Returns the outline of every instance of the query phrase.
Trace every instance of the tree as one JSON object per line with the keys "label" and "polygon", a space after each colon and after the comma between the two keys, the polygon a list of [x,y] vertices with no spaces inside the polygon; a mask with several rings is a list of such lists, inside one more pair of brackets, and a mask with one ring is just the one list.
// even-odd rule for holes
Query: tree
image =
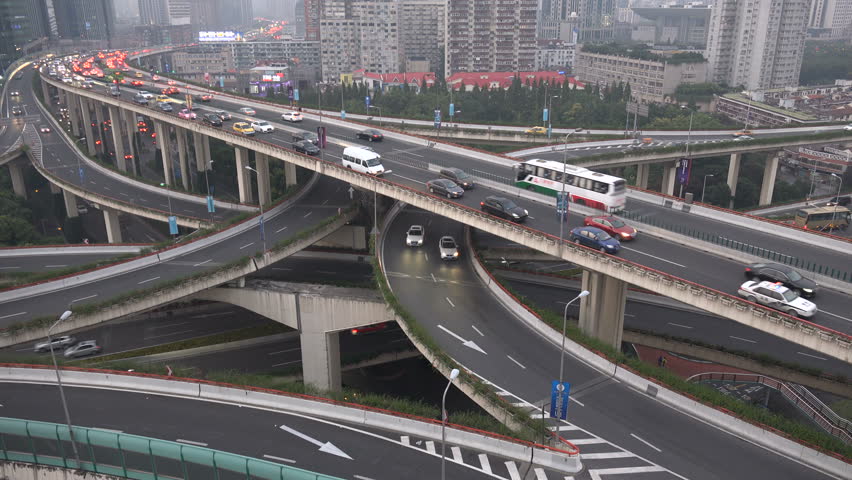
{"label": "tree", "polygon": [[6,215],[0,215],[0,245],[7,246],[19,246],[33,243],[37,240],[38,235],[31,223],[19,217],[14,217]]}

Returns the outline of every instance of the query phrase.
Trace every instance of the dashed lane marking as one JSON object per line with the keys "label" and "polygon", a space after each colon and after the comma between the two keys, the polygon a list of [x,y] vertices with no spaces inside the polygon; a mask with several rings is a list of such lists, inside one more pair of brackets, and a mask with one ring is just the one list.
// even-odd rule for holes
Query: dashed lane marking
{"label": "dashed lane marking", "polygon": [[[269,459],[286,463],[294,464],[297,462],[294,460],[280,457],[269,455],[264,454],[263,457]],[[357,479],[357,474],[356,477]]]}
{"label": "dashed lane marking", "polygon": [[641,442],[660,453],[662,452],[662,450],[636,435],[631,433],[630,435]]}
{"label": "dashed lane marking", "polygon": [[759,342],[756,341],[744,338],[735,336],[729,336],[729,338],[746,342],[754,344]]}
{"label": "dashed lane marking", "polygon": [[526,369],[526,367],[522,364],[516,360],[512,357],[508,355],[507,354],[508,359],[515,363],[516,364],[523,369]]}
{"label": "dashed lane marking", "polygon": [[595,460],[606,459],[623,458],[632,457],[636,456],[633,453],[625,451],[619,452],[592,453],[584,454],[580,452],[580,457],[584,460]]}
{"label": "dashed lane marking", "polygon": [[197,446],[206,447],[209,445],[206,443],[193,441],[181,439],[177,439],[176,442],[188,444]]}
{"label": "dashed lane marking", "polygon": [[817,356],[802,352],[797,352],[797,354],[820,360],[825,361],[829,360],[826,358]]}
{"label": "dashed lane marking", "polygon": [[464,461],[461,452],[460,448],[457,446],[452,446],[451,449],[452,455],[454,460],[458,463],[463,463]]}
{"label": "dashed lane marking", "polygon": [[427,441],[425,442],[426,446],[426,450],[431,454],[435,455],[436,453],[435,445],[434,441]]}
{"label": "dashed lane marking", "polygon": [[401,435],[400,440],[403,445],[410,446],[410,437],[408,436],[402,436]]}
{"label": "dashed lane marking", "polygon": [[593,444],[608,443],[607,441],[599,437],[591,437],[593,438],[571,439],[570,442],[575,445],[586,445]]}
{"label": "dashed lane marking", "polygon": [[484,337],[484,334],[474,325],[472,325],[472,327],[479,335]]}

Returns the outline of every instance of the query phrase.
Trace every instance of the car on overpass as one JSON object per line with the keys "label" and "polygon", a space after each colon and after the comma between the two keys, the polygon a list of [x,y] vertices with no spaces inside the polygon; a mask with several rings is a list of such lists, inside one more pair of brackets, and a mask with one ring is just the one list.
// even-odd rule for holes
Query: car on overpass
{"label": "car on overpass", "polygon": [[779,282],[761,281],[757,281],[749,280],[742,284],[738,290],[738,295],[753,303],[757,303],[783,312],[795,317],[795,316],[808,318],[813,316],[817,311],[817,306],[813,303],[800,296],[794,291],[786,287]]}
{"label": "car on overpass", "polygon": [[744,129],[733,133],[732,136],[735,137],[752,136],[753,132],[752,131],[747,129]]}
{"label": "car on overpass", "polygon": [[844,126],[843,129],[845,131],[852,131],[852,124],[851,124]]}
{"label": "car on overpass", "polygon": [[23,115],[23,110],[18,106],[13,106],[11,111],[13,115],[18,116]]}
{"label": "car on overpass", "polygon": [[303,140],[303,141],[294,142],[293,147],[296,152],[301,153],[308,155],[317,155],[320,153],[320,149],[310,141]]}
{"label": "car on overpass", "polygon": [[459,186],[454,182],[444,178],[426,181],[426,187],[430,193],[445,196],[450,199],[455,198],[461,198],[464,194],[464,189]]}
{"label": "car on overpass", "polygon": [[535,126],[530,128],[526,129],[524,133],[534,135],[542,135],[547,133],[547,128],[546,128],[542,126]]}
{"label": "car on overpass", "polygon": [[162,111],[167,112],[171,112],[174,110],[171,104],[167,102],[157,102],[157,107]]}
{"label": "car on overpass", "polygon": [[20,92],[18,91],[11,91],[9,96],[16,97],[20,96]]}
{"label": "car on overpass", "polygon": [[237,110],[242,114],[246,115],[250,115],[252,116],[256,114],[256,112],[253,108],[247,107],[242,107]]}
{"label": "car on overpass", "polygon": [[190,110],[186,108],[183,108],[178,114],[179,118],[193,120],[197,118],[196,114]]}
{"label": "car on overpass", "polygon": [[192,97],[194,101],[206,102],[210,102],[213,98],[213,95],[208,93],[204,93],[202,94],[197,94]]}
{"label": "car on overpass", "polygon": [[383,135],[380,131],[373,129],[366,129],[356,133],[356,139],[362,139],[370,141],[370,142],[381,141],[383,140]]}
{"label": "car on overpass", "polygon": [[39,128],[39,132],[42,133],[50,133],[51,131],[50,127],[46,125],[40,125]]}
{"label": "car on overpass", "polygon": [[255,135],[255,131],[248,122],[237,122],[233,124],[232,128],[235,132],[243,134],[249,136]]}
{"label": "car on overpass", "polygon": [[38,343],[34,346],[34,352],[43,352],[58,349],[63,349],[75,344],[76,341],[75,337],[67,335],[53,338],[49,341]]}
{"label": "car on overpass", "polygon": [[271,133],[275,130],[273,126],[266,121],[262,120],[253,120],[250,124],[253,129],[257,132],[264,133]]}
{"label": "car on overpass", "polygon": [[610,235],[622,241],[634,240],[638,232],[636,228],[629,226],[619,218],[612,216],[589,216],[584,218],[584,225],[598,228],[606,232]]}
{"label": "car on overpass", "polygon": [[603,253],[614,254],[618,252],[621,247],[620,242],[605,231],[599,228],[588,226],[583,226],[572,229],[569,236],[570,241],[574,243],[598,250]]}
{"label": "car on overpass", "polygon": [[750,280],[758,279],[782,284],[804,297],[813,297],[816,293],[819,285],[814,281],[803,276],[797,271],[791,267],[786,265],[774,263],[755,263],[745,267],[745,275]]}
{"label": "car on overpass", "polygon": [[232,117],[230,113],[226,111],[222,110],[219,110],[212,112],[219,116],[222,121],[227,121],[232,119]]}
{"label": "car on overpass", "polygon": [[303,117],[301,112],[295,111],[284,112],[281,116],[282,120],[293,122],[299,122],[303,121]]}
{"label": "car on overpass", "polygon": [[439,241],[439,248],[440,256],[441,260],[458,260],[460,256],[460,251],[457,243],[452,236],[442,236]]}
{"label": "car on overpass", "polygon": [[203,123],[209,124],[209,125],[217,127],[221,127],[223,124],[221,117],[214,113],[207,113],[202,115],[202,119]]}
{"label": "car on overpass", "polygon": [[466,190],[474,188],[474,184],[473,177],[461,169],[453,167],[446,168],[442,168],[439,173],[441,177],[451,180],[462,188]]}
{"label": "car on overpass", "polygon": [[65,350],[64,355],[67,358],[78,358],[80,357],[98,354],[102,351],[102,347],[98,345],[95,340],[85,340]]}
{"label": "car on overpass", "polygon": [[492,196],[487,196],[480,204],[481,210],[493,215],[519,223],[525,221],[528,216],[528,211],[522,208],[509,199],[504,197]]}

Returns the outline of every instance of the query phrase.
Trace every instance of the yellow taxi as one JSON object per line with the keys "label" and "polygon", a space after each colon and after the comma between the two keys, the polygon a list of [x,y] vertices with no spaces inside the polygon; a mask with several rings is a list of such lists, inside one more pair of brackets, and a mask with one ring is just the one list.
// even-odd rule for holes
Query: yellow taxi
{"label": "yellow taxi", "polygon": [[753,132],[750,130],[744,130],[740,131],[733,133],[733,137],[749,136],[753,135]]}
{"label": "yellow taxi", "polygon": [[241,133],[248,136],[253,136],[255,133],[255,131],[248,122],[235,122],[232,127],[235,132]]}
{"label": "yellow taxi", "polygon": [[547,133],[547,129],[545,127],[541,126],[535,126],[525,130],[526,135],[527,134],[531,134],[536,135],[546,134]]}
{"label": "yellow taxi", "polygon": [[138,78],[144,78],[144,74],[141,72],[135,72],[135,77]]}
{"label": "yellow taxi", "polygon": [[156,102],[171,102],[172,100],[169,96],[160,94],[162,95],[157,95],[156,100]]}

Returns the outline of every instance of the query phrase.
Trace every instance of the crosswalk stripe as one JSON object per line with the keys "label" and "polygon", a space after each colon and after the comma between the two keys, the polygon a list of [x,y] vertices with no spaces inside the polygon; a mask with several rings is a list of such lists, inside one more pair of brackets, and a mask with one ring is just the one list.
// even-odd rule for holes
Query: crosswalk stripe
{"label": "crosswalk stripe", "polygon": [[602,480],[600,475],[614,475],[636,473],[646,473],[666,471],[663,467],[657,466],[645,466],[641,467],[628,467],[588,470],[592,480]]}
{"label": "crosswalk stripe", "polygon": [[403,445],[410,446],[410,440],[409,436],[401,436],[400,438]]}
{"label": "crosswalk stripe", "polygon": [[479,454],[478,456],[481,466],[482,471],[487,474],[490,475],[492,474],[491,465],[490,467],[490,462],[486,454]]}
{"label": "crosswalk stripe", "polygon": [[581,428],[574,425],[560,425],[554,430],[557,431],[565,431],[574,430],[578,430]]}
{"label": "crosswalk stripe", "polygon": [[635,456],[635,454],[628,452],[621,451],[621,452],[592,453],[586,454],[580,454],[581,459],[586,460],[613,459],[614,458],[623,458]]}
{"label": "crosswalk stripe", "polygon": [[565,439],[575,445],[599,444],[600,443],[609,443],[605,440],[597,437],[592,438],[572,439]]}
{"label": "crosswalk stripe", "polygon": [[432,454],[436,454],[435,444],[434,441],[426,441],[426,448],[428,452]]}
{"label": "crosswalk stripe", "polygon": [[457,446],[452,446],[451,449],[452,455],[454,460],[459,463],[464,463],[460,448]]}
{"label": "crosswalk stripe", "polygon": [[521,480],[521,478],[517,466],[514,461],[506,461],[505,464],[510,476],[511,480]]}
{"label": "crosswalk stripe", "polygon": [[537,480],[548,480],[546,474],[542,468],[536,468],[534,469],[535,475]]}

